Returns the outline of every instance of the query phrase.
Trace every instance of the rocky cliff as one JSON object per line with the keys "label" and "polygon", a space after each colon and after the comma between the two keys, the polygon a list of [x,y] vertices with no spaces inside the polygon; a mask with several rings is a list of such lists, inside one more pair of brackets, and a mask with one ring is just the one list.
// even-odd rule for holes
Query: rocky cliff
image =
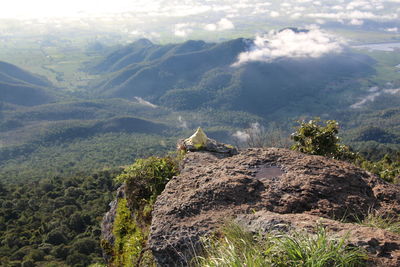
{"label": "rocky cliff", "polygon": [[155,203],[149,239],[149,245],[158,264],[164,266],[186,265],[198,247],[200,238],[216,230],[226,220],[234,220],[250,230],[257,232],[279,228],[284,230],[293,229],[303,229],[312,231],[318,223],[326,226],[335,236],[350,233],[349,241],[354,245],[364,247],[371,256],[370,264],[380,266],[400,266],[400,236],[384,230],[373,229],[354,223],[361,220],[372,210],[383,215],[397,215],[400,210],[400,197],[399,186],[390,184],[350,164],[317,156],[311,156],[283,149],[270,148],[266,149],[249,149],[230,157],[226,157],[222,154],[206,152],[188,153],[183,161],[183,167],[180,175],[173,178]]}
{"label": "rocky cliff", "polygon": [[[372,266],[400,266],[400,235],[384,230],[363,226],[357,223],[371,212],[386,216],[398,216],[400,209],[400,186],[386,183],[381,179],[348,163],[319,156],[311,156],[284,149],[267,148],[245,150],[238,153],[218,153],[207,151],[188,152],[182,161],[181,173],[170,180],[155,203],[146,249],[151,250],[153,257],[159,266],[186,266],[200,247],[200,238],[214,232],[226,221],[234,221],[251,231],[258,232],[301,230],[313,232],[317,225],[322,225],[334,236],[342,236],[349,234],[349,242],[354,246],[363,247],[370,256],[368,264]],[[112,218],[106,217],[108,222],[112,222]],[[102,235],[107,236],[107,232]]]}

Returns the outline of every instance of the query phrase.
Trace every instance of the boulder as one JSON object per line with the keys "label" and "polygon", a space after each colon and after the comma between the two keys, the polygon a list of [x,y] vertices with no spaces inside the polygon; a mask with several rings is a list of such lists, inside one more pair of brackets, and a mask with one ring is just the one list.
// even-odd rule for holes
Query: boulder
{"label": "boulder", "polygon": [[309,231],[321,220],[334,234],[341,235],[350,232],[350,242],[366,248],[372,259],[371,263],[380,266],[400,266],[400,236],[383,230],[369,228],[355,224],[372,210],[381,214],[390,216],[399,214],[400,208],[400,187],[386,182],[379,178],[351,164],[318,156],[311,156],[284,149],[268,148],[264,149],[248,149],[236,155],[202,151],[187,153],[183,161],[181,174],[171,180],[155,203],[149,239],[149,246],[159,266],[174,266],[187,265],[200,246],[200,238],[217,230],[225,220],[234,220],[253,231],[267,231],[276,227],[303,229]]}
{"label": "boulder", "polygon": [[237,149],[231,145],[220,143],[213,139],[207,137],[203,130],[199,127],[196,131],[192,136],[188,138],[183,140],[179,140],[177,146],[179,150],[192,151],[205,151],[225,154],[234,155],[238,153]]}

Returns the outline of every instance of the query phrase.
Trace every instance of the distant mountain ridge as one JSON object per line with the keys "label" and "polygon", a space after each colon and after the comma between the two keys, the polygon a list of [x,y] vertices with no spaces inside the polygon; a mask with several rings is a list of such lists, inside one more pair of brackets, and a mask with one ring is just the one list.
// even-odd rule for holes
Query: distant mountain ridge
{"label": "distant mountain ridge", "polygon": [[1,81],[6,82],[7,82],[7,78],[9,78],[8,82],[17,83],[21,83],[32,84],[37,86],[41,86],[48,87],[53,85],[45,78],[38,75],[33,74],[14,65],[9,63],[0,61],[0,73]]}
{"label": "distant mountain ridge", "polygon": [[47,79],[35,74],[33,74],[14,65],[9,63],[0,61],[0,102],[4,102],[18,105],[31,106],[43,104],[55,101],[57,98],[56,94],[49,88],[55,88]]}
{"label": "distant mountain ridge", "polygon": [[318,103],[327,95],[327,90],[332,97],[328,103],[337,106],[348,100],[348,96],[343,98],[343,82],[368,76],[374,73],[373,65],[374,61],[367,56],[348,51],[335,55],[329,55],[315,59],[290,59],[284,58],[270,63],[260,62],[253,62],[233,67],[240,53],[252,49],[250,39],[239,38],[219,43],[206,43],[202,41],[190,41],[180,44],[156,45],[145,39],[139,40],[110,54],[91,70],[99,72],[113,72],[93,87],[94,92],[104,97],[120,97],[129,99],[138,96],[157,104],[177,110],[195,110],[201,108],[221,108],[229,110],[239,110],[261,115],[268,114],[275,110],[295,105],[300,101],[310,101]]}

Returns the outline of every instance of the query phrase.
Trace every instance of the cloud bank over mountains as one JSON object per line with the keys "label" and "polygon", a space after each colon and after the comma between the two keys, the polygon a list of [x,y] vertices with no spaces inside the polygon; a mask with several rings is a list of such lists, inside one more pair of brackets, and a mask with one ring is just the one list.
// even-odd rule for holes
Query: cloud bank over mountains
{"label": "cloud bank over mountains", "polygon": [[[270,29],[272,25],[303,25],[318,24],[323,26],[329,23],[337,23],[353,27],[363,27],[367,21],[388,24],[382,27],[393,30],[389,32],[397,33],[400,26],[400,0],[274,0],[154,0],[150,1],[144,0],[131,1],[127,0],[88,0],[83,2],[78,0],[64,1],[56,4],[50,0],[38,0],[33,2],[26,0],[16,0],[6,4],[0,11],[0,18],[23,20],[30,20],[28,26],[33,29],[33,25],[52,27],[56,28],[67,27],[84,28],[90,31],[98,27],[107,30],[113,26],[113,30],[132,35],[151,38],[155,32],[163,32],[179,38],[189,38],[200,31],[219,33],[232,30],[245,31],[260,28],[263,24]],[[0,33],[5,26],[3,22],[0,28]],[[21,5],[28,8],[21,9]]]}
{"label": "cloud bank over mountains", "polygon": [[336,37],[325,32],[315,27],[314,27],[307,30],[285,29],[281,31],[272,31],[265,35],[257,36],[249,50],[238,55],[238,61],[232,66],[238,66],[248,62],[258,61],[265,62],[271,62],[277,59],[284,58],[317,58],[327,54],[341,52],[344,42]]}

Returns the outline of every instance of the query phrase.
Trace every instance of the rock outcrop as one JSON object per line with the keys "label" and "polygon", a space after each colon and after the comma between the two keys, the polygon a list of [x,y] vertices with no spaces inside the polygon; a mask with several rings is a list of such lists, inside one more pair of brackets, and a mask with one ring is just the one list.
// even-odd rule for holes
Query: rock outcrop
{"label": "rock outcrop", "polygon": [[371,209],[382,215],[398,215],[400,208],[400,187],[385,182],[379,178],[350,164],[318,156],[311,156],[284,149],[268,148],[270,149],[249,149],[235,155],[207,152],[189,152],[183,161],[181,174],[170,181],[155,203],[149,241],[149,245],[159,266],[173,266],[186,265],[198,247],[200,238],[216,230],[227,219],[231,219],[254,231],[268,231],[277,227],[311,230],[319,223],[327,226],[334,234],[341,235],[350,232],[350,242],[355,245],[365,247],[371,257],[371,265],[382,266],[400,266],[400,236],[384,230],[373,229],[352,223],[363,218]]}
{"label": "rock outcrop", "polygon": [[186,139],[180,140],[177,145],[178,150],[191,151],[204,151],[233,155],[239,154],[236,148],[230,145],[220,143],[213,139],[207,137],[203,130],[199,127],[194,134],[190,137]]}

